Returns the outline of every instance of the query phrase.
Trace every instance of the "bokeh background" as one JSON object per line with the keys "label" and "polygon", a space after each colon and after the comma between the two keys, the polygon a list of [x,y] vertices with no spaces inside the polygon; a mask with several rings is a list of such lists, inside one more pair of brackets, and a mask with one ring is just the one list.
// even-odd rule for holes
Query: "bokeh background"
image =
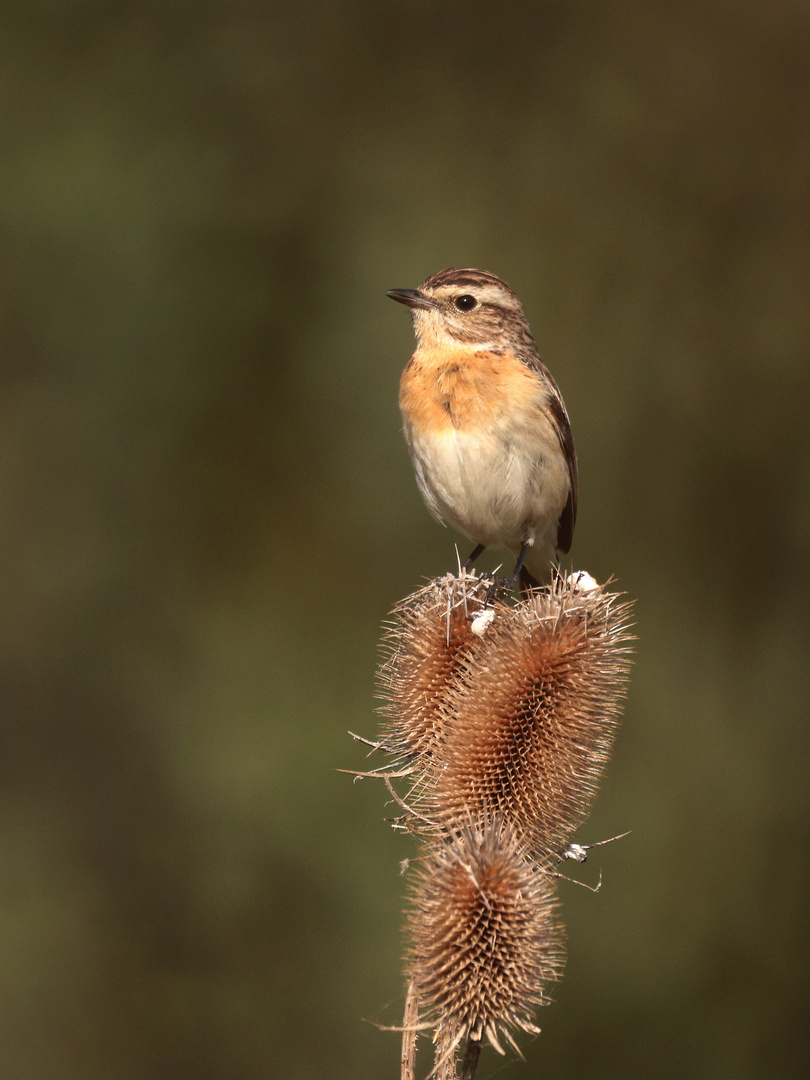
{"label": "bokeh background", "polygon": [[342,1080],[398,1076],[398,1037],[362,1022],[398,1023],[403,1003],[399,937],[408,841],[390,832],[383,789],[336,772],[365,765],[347,730],[375,734],[374,674],[379,626],[398,598],[454,564],[454,535],[432,523],[421,505],[400,433],[396,385],[412,344],[409,315],[383,296],[449,265],[475,265],[505,276],[522,298],[543,355],[563,388],[577,440],[583,486],[573,561],[637,600],[638,651],[624,728],[583,842],[633,829],[631,837],[597,851],[580,875],[601,893],[561,883],[571,960],[536,1040],[524,1040],[527,1062],[484,1054],[480,1078],[790,1078],[808,1075],[810,804],[807,688],[810,516],[810,6],[803,0],[613,0],[438,3],[415,0],[308,2],[11,0],[0,13],[0,381],[0,702],[0,1075],[6,1080]]}

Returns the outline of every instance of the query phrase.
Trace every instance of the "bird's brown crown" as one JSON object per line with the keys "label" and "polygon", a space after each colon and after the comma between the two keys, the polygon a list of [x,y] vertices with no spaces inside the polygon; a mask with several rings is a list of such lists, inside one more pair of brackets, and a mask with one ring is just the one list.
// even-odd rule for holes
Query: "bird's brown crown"
{"label": "bird's brown crown", "polygon": [[508,284],[495,275],[473,268],[449,268],[429,277],[416,291],[394,290],[390,295],[414,308],[416,334],[422,346],[441,344],[476,348],[509,349],[519,354],[535,348],[528,325],[519,300]]}

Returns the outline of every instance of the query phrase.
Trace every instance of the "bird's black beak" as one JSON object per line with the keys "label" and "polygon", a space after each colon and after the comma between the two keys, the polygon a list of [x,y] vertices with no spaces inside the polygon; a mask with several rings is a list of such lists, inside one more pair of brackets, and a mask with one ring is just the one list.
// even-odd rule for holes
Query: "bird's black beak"
{"label": "bird's black beak", "polygon": [[394,289],[387,291],[386,295],[391,298],[412,308],[429,310],[435,306],[433,301],[416,289]]}

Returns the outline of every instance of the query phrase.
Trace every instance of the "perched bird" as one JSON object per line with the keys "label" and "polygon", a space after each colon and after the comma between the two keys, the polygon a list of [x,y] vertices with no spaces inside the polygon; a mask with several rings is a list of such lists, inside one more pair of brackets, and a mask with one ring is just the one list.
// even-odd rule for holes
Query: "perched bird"
{"label": "perched bird", "polygon": [[441,523],[451,525],[476,545],[465,565],[469,567],[487,546],[505,547],[518,557],[512,582],[519,580],[523,590],[548,582],[559,552],[569,552],[577,512],[577,462],[568,416],[559,388],[541,360],[518,298],[504,281],[492,274],[473,268],[449,268],[428,278],[418,289],[392,289],[386,295],[412,308],[418,345],[402,375],[399,397],[406,440],[413,460],[418,486],[429,511]]}

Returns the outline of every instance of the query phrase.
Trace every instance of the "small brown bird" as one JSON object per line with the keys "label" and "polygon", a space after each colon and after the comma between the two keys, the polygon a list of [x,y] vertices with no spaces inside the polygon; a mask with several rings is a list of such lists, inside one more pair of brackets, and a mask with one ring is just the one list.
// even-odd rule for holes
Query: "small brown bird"
{"label": "small brown bird", "polygon": [[469,567],[487,546],[506,547],[518,557],[513,577],[526,589],[548,582],[559,553],[570,551],[577,510],[577,462],[568,416],[558,386],[541,360],[519,301],[506,282],[492,274],[473,268],[450,268],[428,278],[418,289],[392,289],[386,295],[413,309],[417,346],[401,377],[400,400],[406,440],[413,460],[418,486],[429,511],[441,523],[451,525],[476,545],[465,565]]}

